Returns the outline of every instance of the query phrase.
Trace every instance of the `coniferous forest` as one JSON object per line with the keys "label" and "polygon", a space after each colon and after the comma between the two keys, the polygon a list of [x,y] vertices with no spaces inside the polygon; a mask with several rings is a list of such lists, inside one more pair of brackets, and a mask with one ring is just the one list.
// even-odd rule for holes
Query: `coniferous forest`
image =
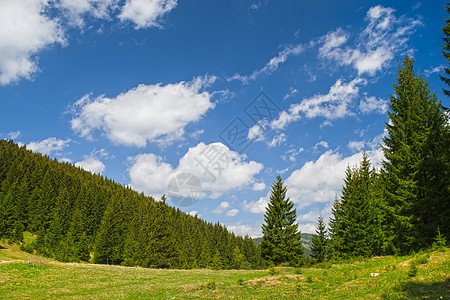
{"label": "coniferous forest", "polygon": [[[268,265],[301,265],[304,261],[303,249],[296,219],[297,213],[293,202],[286,196],[287,188],[279,176],[274,184],[265,216],[261,246],[257,247],[251,238],[236,236],[218,223],[212,224],[167,205],[164,197],[159,201],[136,192],[99,175],[90,173],[67,163],[62,163],[32,152],[10,140],[0,140],[0,238],[5,238],[12,242],[21,242],[25,231],[35,234],[36,238],[31,244],[23,244],[23,249],[62,261],[87,261],[103,264],[165,268],[202,268],[225,269],[259,268]],[[312,261],[320,262],[331,259],[394,254],[405,254],[430,247],[436,236],[448,236],[450,215],[450,165],[449,161],[450,129],[448,112],[428,88],[428,83],[414,73],[414,61],[407,56],[400,65],[394,88],[395,94],[390,96],[389,121],[382,147],[385,157],[382,168],[376,171],[365,152],[359,166],[348,166],[341,195],[335,199],[327,230],[322,218],[318,220],[317,235],[312,239]]]}
{"label": "coniferous forest", "polygon": [[258,268],[260,264],[259,251],[250,237],[237,237],[221,225],[206,222],[167,205],[164,199],[157,201],[103,177],[83,170],[67,163],[61,163],[46,156],[30,152],[24,146],[20,147],[11,140],[0,140],[0,238],[5,238],[12,242],[19,242],[23,240],[23,232],[28,231],[36,235],[35,241],[24,249],[65,262],[90,261],[94,263],[163,268],[202,268],[225,269]]}
{"label": "coniferous forest", "polygon": [[[262,228],[264,236],[258,247],[249,236],[236,236],[219,223],[213,224],[169,206],[163,196],[161,202],[97,174],[93,174],[75,166],[32,152],[10,140],[0,140],[0,238],[17,243],[24,242],[24,232],[31,232],[35,237],[32,243],[22,244],[21,249],[65,262],[80,262],[161,268],[257,269],[267,266],[298,266],[306,262],[297,223],[297,211],[287,195],[287,188],[279,175],[273,185]],[[384,155],[383,163],[380,169],[375,169],[365,151],[359,166],[347,166],[341,195],[336,196],[328,224],[320,216],[311,248],[312,261],[340,260],[358,256],[399,255],[428,248],[436,241],[442,245],[450,233],[450,110],[443,106],[422,76],[415,73],[414,61],[407,54],[399,66],[391,94],[384,139],[381,145]],[[444,57],[450,61],[450,18],[443,29],[445,36]],[[443,82],[450,87],[450,78],[441,76]],[[445,68],[446,76],[450,76],[450,68]],[[444,94],[450,96],[449,90],[444,89]],[[449,3],[445,9],[450,13]]]}

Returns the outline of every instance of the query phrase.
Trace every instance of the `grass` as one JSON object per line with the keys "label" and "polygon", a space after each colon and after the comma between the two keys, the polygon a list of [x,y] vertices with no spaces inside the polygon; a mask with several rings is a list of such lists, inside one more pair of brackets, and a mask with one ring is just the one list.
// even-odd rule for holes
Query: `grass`
{"label": "grass", "polygon": [[[399,257],[390,256],[373,258],[365,261],[335,265],[325,268],[296,268],[280,267],[269,270],[164,270],[88,264],[62,263],[20,251],[17,245],[0,244],[4,248],[0,250],[0,299],[36,299],[65,298],[78,299],[85,298],[108,299],[200,299],[326,299],[450,299],[450,250],[419,253],[414,255]],[[375,278],[368,275],[375,272],[381,274]],[[414,276],[410,275],[412,268],[416,269]]]}

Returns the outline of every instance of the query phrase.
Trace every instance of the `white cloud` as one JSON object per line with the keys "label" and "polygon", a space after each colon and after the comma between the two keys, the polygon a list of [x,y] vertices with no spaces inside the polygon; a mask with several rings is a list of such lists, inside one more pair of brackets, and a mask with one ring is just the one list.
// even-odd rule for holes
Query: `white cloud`
{"label": "white cloud", "polygon": [[267,121],[265,120],[259,122],[250,128],[249,127],[248,137],[247,135],[248,140],[253,141],[262,141],[265,139],[264,132]]}
{"label": "white cloud", "polygon": [[239,212],[239,210],[237,209],[232,209],[228,211],[227,210],[226,215],[232,217],[236,216]]}
{"label": "white cloud", "polygon": [[445,66],[444,65],[440,65],[440,66],[433,67],[425,70],[424,72],[425,76],[429,77],[431,75],[435,73],[438,73],[445,69]]}
{"label": "white cloud", "polygon": [[293,97],[299,93],[300,92],[296,89],[292,87],[288,90],[290,91],[283,97],[283,100],[285,100],[291,97]]}
{"label": "white cloud", "polygon": [[67,18],[70,24],[70,25],[82,28],[84,25],[84,18],[88,15],[100,19],[109,19],[112,12],[118,8],[118,4],[119,0],[59,0],[55,5],[60,9]]}
{"label": "white cloud", "polygon": [[263,165],[254,161],[247,162],[236,152],[229,150],[226,146],[221,143],[216,143],[208,144],[200,143],[194,147],[189,148],[188,152],[179,160],[178,166],[175,167],[165,162],[163,158],[152,154],[142,154],[130,159],[132,164],[129,170],[130,179],[131,179],[130,185],[134,188],[145,193],[156,197],[166,193],[168,184],[173,177],[179,173],[184,172],[192,174],[198,178],[201,184],[203,191],[203,196],[211,198],[217,198],[223,194],[235,189],[239,189],[254,183],[254,176],[263,169]]}
{"label": "white cloud", "polygon": [[348,148],[354,152],[359,152],[364,149],[365,145],[365,141],[350,141],[348,144]]}
{"label": "white cloud", "polygon": [[191,210],[188,214],[194,217],[197,215],[197,217],[199,217],[200,219],[201,215],[202,214],[197,213],[199,212],[194,210],[192,212]]}
{"label": "white cloud", "polygon": [[49,8],[47,0],[2,0],[0,3],[0,18],[1,22],[0,31],[0,85],[5,85],[16,82],[21,78],[30,79],[31,75],[38,71],[37,60],[36,54],[51,45],[58,44],[65,45],[65,40],[63,31],[57,22],[49,18],[42,13]]}
{"label": "white cloud", "polygon": [[103,132],[113,143],[144,148],[148,142],[156,142],[162,144],[166,144],[183,137],[185,126],[200,119],[206,112],[215,107],[211,100],[211,94],[199,91],[204,87],[214,81],[216,77],[199,77],[190,82],[183,82],[172,84],[141,85],[113,98],[101,96],[91,100],[89,95],[84,96],[73,105],[74,118],[70,121],[72,129],[81,136],[91,139],[94,131],[98,130]]}
{"label": "white cloud", "polygon": [[240,221],[235,223],[229,224],[226,225],[226,228],[230,231],[239,236],[243,236],[247,235],[253,238],[262,237],[261,224],[257,223],[258,224],[242,224]]}
{"label": "white cloud", "polygon": [[323,44],[319,49],[319,56],[325,57],[329,56],[333,56],[335,55],[334,51],[338,50],[342,45],[346,43],[349,37],[347,33],[340,28],[339,28],[334,31],[332,31],[328,33],[323,37],[322,36]]}
{"label": "white cloud", "polygon": [[[345,171],[348,166],[354,166],[359,164],[362,159],[362,153],[360,152],[348,157],[344,157],[340,154],[330,150],[321,155],[316,161],[312,161],[306,162],[303,166],[292,173],[285,181],[288,191],[288,195],[293,202],[298,204],[298,208],[306,207],[315,203],[326,203],[330,204],[334,201],[335,197],[340,195],[345,175]],[[370,160],[375,167],[380,167],[383,156],[381,149],[367,151]]]}
{"label": "white cloud", "polygon": [[329,148],[329,146],[327,142],[325,141],[321,141],[317,143],[313,148],[314,150],[318,150],[319,146],[325,148]]}
{"label": "white cloud", "polygon": [[361,100],[360,102],[359,109],[362,113],[369,113],[373,112],[381,114],[385,114],[387,111],[388,107],[388,103],[386,100],[379,98],[378,99],[375,97],[371,96]]}
{"label": "white cloud", "polygon": [[103,158],[113,158],[113,156],[109,155],[107,151],[105,149],[101,149],[97,151],[96,150],[92,151],[89,155],[84,156],[82,161],[75,163],[75,166],[83,168],[83,169],[91,172],[100,174],[105,170],[105,166],[103,162],[100,160]]}
{"label": "white cloud", "polygon": [[[350,141],[348,144],[348,148],[354,152],[359,152],[365,149],[369,149],[373,151],[380,149],[381,144],[383,139],[387,133],[386,128],[383,133],[379,135],[374,137],[371,141],[361,140],[363,141]],[[379,153],[377,152],[372,152],[375,153]]]}
{"label": "white cloud", "polygon": [[279,146],[283,143],[286,142],[286,135],[283,133],[280,134],[275,136],[274,137],[271,142],[268,143],[269,148],[273,148],[274,147]]}
{"label": "white cloud", "polygon": [[100,174],[105,170],[105,166],[101,160],[95,157],[91,156],[85,156],[83,160],[79,162],[75,163],[75,166],[80,167],[83,169],[92,173],[96,173]]}
{"label": "white cloud", "polygon": [[8,133],[8,138],[14,140],[18,138],[21,134],[21,132],[19,131],[14,131],[16,132],[12,132]]}
{"label": "white cloud", "polygon": [[260,197],[260,199],[256,201],[252,201],[248,202],[245,200],[244,199],[243,206],[244,210],[257,214],[261,214],[265,213],[268,202],[268,197]]}
{"label": "white cloud", "polygon": [[319,49],[319,57],[325,59],[334,61],[341,66],[352,65],[357,71],[359,75],[366,73],[372,75],[381,70],[390,63],[395,56],[407,48],[407,42],[417,26],[422,24],[420,21],[402,16],[397,18],[394,14],[395,10],[391,8],[386,8],[379,5],[370,8],[367,13],[366,18],[367,25],[356,38],[356,45],[352,47],[346,45],[351,35],[340,28],[325,35],[321,40],[322,45]]}
{"label": "white cloud", "polygon": [[125,4],[122,8],[121,12],[118,17],[122,21],[132,21],[135,25],[136,29],[142,28],[155,27],[160,27],[160,18],[165,14],[175,8],[177,4],[177,0],[127,0]]}
{"label": "white cloud", "polygon": [[217,214],[221,214],[228,209],[230,205],[229,202],[225,201],[224,201],[222,202],[221,202],[217,208],[212,211],[213,213]]}
{"label": "white cloud", "polygon": [[272,129],[283,129],[290,123],[301,119],[302,114],[308,118],[322,117],[330,120],[347,117],[352,114],[350,110],[351,101],[359,95],[359,90],[358,85],[367,83],[366,81],[358,77],[347,83],[343,83],[342,79],[338,79],[330,89],[328,93],[324,95],[320,94],[303,100],[299,103],[292,104],[288,111],[282,111],[277,119],[273,120],[270,125]]}
{"label": "white cloud", "polygon": [[252,188],[252,190],[257,191],[261,191],[265,189],[266,188],[266,184],[263,182],[258,182],[254,183],[254,184]]}
{"label": "white cloud", "polygon": [[301,147],[297,149],[295,146],[291,145],[289,150],[286,151],[281,157],[283,160],[288,161],[295,162],[297,157],[300,153],[304,151],[304,148]]}
{"label": "white cloud", "polygon": [[314,223],[309,223],[305,224],[298,224],[298,229],[299,229],[301,233],[310,233],[314,234],[315,232],[315,227]]}
{"label": "white cloud", "polygon": [[250,75],[246,75],[236,74],[226,80],[230,81],[235,80],[241,81],[243,84],[247,84],[251,81],[256,80],[259,76],[264,75],[268,75],[274,72],[279,68],[280,64],[285,63],[290,56],[294,56],[298,55],[303,52],[304,48],[302,45],[298,45],[294,46],[288,46],[278,53],[278,55],[270,59],[262,69],[256,70]]}
{"label": "white cloud", "polygon": [[50,155],[54,152],[58,152],[63,150],[64,149],[70,145],[68,144],[72,141],[70,139],[64,140],[58,139],[54,137],[50,137],[46,139],[41,141],[33,141],[29,143],[26,145],[27,149],[34,151],[32,152],[37,152],[41,153],[45,155]]}

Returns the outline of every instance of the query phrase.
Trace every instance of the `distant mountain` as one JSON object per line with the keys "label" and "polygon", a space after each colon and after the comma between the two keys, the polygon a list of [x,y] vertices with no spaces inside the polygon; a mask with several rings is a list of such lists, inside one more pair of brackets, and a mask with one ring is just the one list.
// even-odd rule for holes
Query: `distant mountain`
{"label": "distant mountain", "polygon": [[[305,253],[304,251],[305,256],[310,256],[311,252],[310,248],[313,235],[313,234],[306,233],[302,233],[301,235],[302,237],[301,242],[302,240],[302,244],[305,249]],[[259,238],[253,238],[253,240],[256,246],[257,246],[261,243],[262,237],[257,237]]]}

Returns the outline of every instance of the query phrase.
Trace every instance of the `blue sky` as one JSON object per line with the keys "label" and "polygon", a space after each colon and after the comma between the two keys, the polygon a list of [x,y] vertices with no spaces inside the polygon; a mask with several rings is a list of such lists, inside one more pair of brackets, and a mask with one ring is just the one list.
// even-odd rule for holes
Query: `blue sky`
{"label": "blue sky", "polygon": [[313,1],[268,1],[86,0],[0,0],[0,138],[11,138],[33,150],[76,165],[158,198],[169,194],[169,204],[213,222],[219,221],[237,234],[261,235],[261,225],[271,186],[279,174],[285,180],[290,198],[296,205],[301,232],[313,233],[319,214],[328,219],[334,198],[340,194],[346,167],[358,163],[365,148],[375,166],[379,167],[383,158],[379,145],[383,136],[389,97],[399,63],[407,53],[416,60],[416,66],[444,104],[449,106],[441,91],[444,85],[438,79],[446,63],[440,52],[445,1],[329,1],[317,3]]}

